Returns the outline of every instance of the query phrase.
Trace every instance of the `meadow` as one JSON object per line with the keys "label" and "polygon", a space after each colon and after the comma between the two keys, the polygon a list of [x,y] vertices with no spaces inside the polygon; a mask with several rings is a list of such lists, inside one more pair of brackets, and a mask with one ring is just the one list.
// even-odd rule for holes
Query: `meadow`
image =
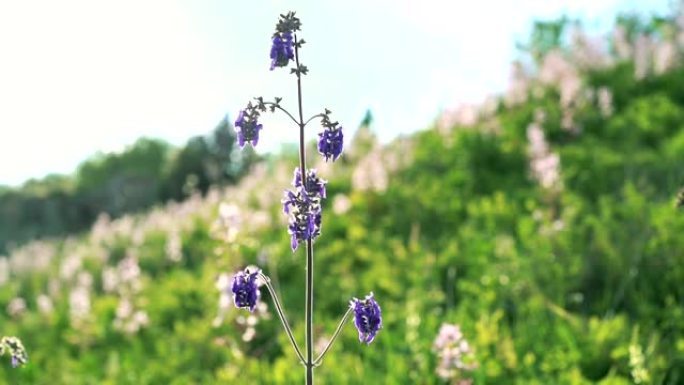
{"label": "meadow", "polygon": [[[476,106],[465,105],[445,112],[425,129],[382,145],[373,133],[372,114],[367,115],[334,167],[317,157],[314,142],[306,147],[320,176],[329,180],[322,227],[324,236],[316,241],[315,328],[317,350],[324,346],[351,298],[372,290],[383,309],[383,328],[371,346],[360,344],[352,325],[348,325],[316,374],[317,382],[328,384],[684,384],[684,209],[678,208],[677,195],[684,183],[684,14],[661,18],[620,17],[608,37],[592,37],[568,21],[538,22],[519,62],[513,63],[510,89]],[[0,384],[302,384],[304,376],[265,290],[254,314],[234,308],[228,286],[233,272],[253,264],[268,271],[301,345],[304,334],[304,253],[292,253],[281,204],[284,189],[289,187],[297,154],[285,151],[255,161],[233,184],[193,190],[183,200],[158,203],[142,211],[99,215],[89,230],[27,242],[9,249],[0,261],[0,333],[21,337],[30,357],[28,364],[14,370],[6,359],[0,366]]]}

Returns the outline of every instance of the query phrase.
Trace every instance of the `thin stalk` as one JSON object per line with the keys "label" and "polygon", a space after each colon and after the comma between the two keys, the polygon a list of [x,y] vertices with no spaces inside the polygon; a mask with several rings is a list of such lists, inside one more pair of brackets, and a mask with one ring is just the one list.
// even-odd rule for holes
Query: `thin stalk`
{"label": "thin stalk", "polygon": [[325,348],[314,362],[314,366],[318,366],[321,364],[322,360],[328,351],[332,346],[340,333],[343,327],[352,313],[352,307],[349,307],[345,314],[344,314],[333,335]]}
{"label": "thin stalk", "polygon": [[276,108],[282,111],[291,118],[292,121],[299,126],[300,123],[294,117],[291,113],[280,106],[272,102],[264,102],[264,105],[274,105],[275,107]]}
{"label": "thin stalk", "polygon": [[320,113],[315,115],[314,115],[309,118],[305,123],[304,121],[304,126],[305,126],[312,120],[318,117],[323,117],[324,115],[325,114],[320,114]]}
{"label": "thin stalk", "polygon": [[264,281],[266,286],[270,293],[276,308],[279,317],[294,349],[301,363],[305,365],[305,361],[303,355],[300,350],[293,335],[292,330],[288,322],[281,303],[277,294],[270,281],[269,277],[260,272],[259,277]]}
{"label": "thin stalk", "polygon": [[307,240],[307,272],[306,281],[307,285],[306,292],[306,344],[307,348],[306,383],[308,385],[313,385],[313,367],[314,369],[313,358],[314,351],[313,344],[313,245],[311,240]]}
{"label": "thin stalk", "polygon": [[[314,378],[313,373],[313,275],[313,246],[312,242],[309,238],[306,242],[306,281],[305,304],[305,323],[306,345],[305,375],[306,381],[306,385],[313,385]],[[300,169],[302,180],[302,184],[306,187],[306,170],[305,147],[304,126],[302,100],[301,73],[297,71],[298,106],[299,116],[299,147]],[[295,62],[298,70],[300,67],[298,52],[297,35],[295,34],[294,38],[295,56]]]}

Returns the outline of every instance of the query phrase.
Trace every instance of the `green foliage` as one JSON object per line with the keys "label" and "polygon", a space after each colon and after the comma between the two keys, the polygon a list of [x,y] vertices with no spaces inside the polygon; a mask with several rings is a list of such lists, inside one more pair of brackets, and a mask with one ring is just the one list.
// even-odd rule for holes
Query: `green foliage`
{"label": "green foliage", "polygon": [[84,201],[89,212],[97,213],[103,211],[117,217],[127,211],[135,211],[149,206],[157,200],[159,186],[158,177],[170,149],[167,144],[158,140],[146,139],[140,139],[120,154],[99,154],[80,165],[76,178],[77,191]]}
{"label": "green foliage", "polygon": [[173,157],[163,175],[161,196],[163,200],[180,200],[188,196],[195,190],[206,192],[211,185],[222,185],[235,183],[240,176],[248,169],[248,165],[255,160],[255,155],[251,147],[242,152],[236,147],[236,137],[234,131],[226,117],[215,129],[211,134],[205,137],[194,137]]}
{"label": "green foliage", "polygon": [[527,44],[518,44],[519,48],[530,54],[538,64],[544,56],[552,50],[561,46],[569,21],[567,17],[564,16],[556,20],[548,21],[535,21],[530,39]]}

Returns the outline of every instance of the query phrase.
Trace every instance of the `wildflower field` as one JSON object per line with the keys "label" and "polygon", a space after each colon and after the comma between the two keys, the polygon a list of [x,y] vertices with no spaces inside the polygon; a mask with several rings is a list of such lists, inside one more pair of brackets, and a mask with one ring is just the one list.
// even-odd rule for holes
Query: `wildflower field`
{"label": "wildflower field", "polygon": [[[315,373],[320,384],[684,384],[684,207],[684,92],[684,14],[658,18],[621,17],[607,36],[591,36],[566,21],[538,23],[520,62],[513,63],[509,90],[476,106],[462,106],[445,112],[424,130],[382,145],[374,135],[371,113],[352,136],[345,137],[344,151],[329,150],[334,164],[318,154],[316,142],[306,144],[309,166],[327,181],[321,200],[320,238],[315,240],[314,351],[323,351],[352,298],[372,293],[382,308],[382,328],[361,342],[350,321]],[[260,158],[232,185],[191,192],[186,199],[116,216],[100,214],[90,230],[16,245],[0,258],[0,335],[20,337],[28,353],[28,363],[15,369],[7,358],[0,366],[0,384],[302,384],[305,374],[280,323],[269,292],[263,289],[252,311],[235,308],[230,278],[247,266],[265,270],[287,313],[294,337],[304,346],[305,254],[287,229],[292,223],[283,212],[283,191],[292,187],[293,169],[298,163],[294,150]]]}

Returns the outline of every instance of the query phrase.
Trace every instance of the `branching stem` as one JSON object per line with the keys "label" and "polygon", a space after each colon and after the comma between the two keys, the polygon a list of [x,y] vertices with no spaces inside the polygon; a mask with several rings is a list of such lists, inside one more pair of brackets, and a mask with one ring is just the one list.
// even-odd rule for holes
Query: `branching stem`
{"label": "branching stem", "polygon": [[292,330],[288,322],[281,303],[277,294],[270,281],[270,278],[259,271],[259,276],[265,284],[270,293],[276,308],[279,317],[294,349],[301,363],[305,365],[305,360],[303,355],[300,350],[293,335]]}
{"label": "branching stem", "polygon": [[295,118],[291,113],[277,104],[272,102],[263,102],[264,105],[272,105],[276,108],[282,111],[291,118],[292,121],[299,126],[300,123]]}
{"label": "branching stem", "polygon": [[314,362],[313,366],[319,366],[322,362],[322,360],[328,351],[333,345],[338,336],[342,330],[348,319],[352,315],[353,308],[350,306],[347,310],[343,316],[334,333],[324,350],[320,354]]}
{"label": "branching stem", "polygon": [[304,121],[304,126],[305,126],[312,120],[318,117],[323,117],[324,115],[325,114],[320,114],[320,113],[315,115],[314,115],[311,117],[305,122]]}

